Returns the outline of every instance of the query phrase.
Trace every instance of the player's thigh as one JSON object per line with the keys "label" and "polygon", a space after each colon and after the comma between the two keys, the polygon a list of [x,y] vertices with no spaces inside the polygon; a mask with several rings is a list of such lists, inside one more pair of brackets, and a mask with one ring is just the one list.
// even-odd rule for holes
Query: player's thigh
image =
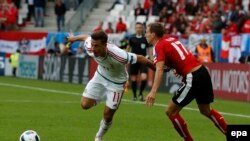
{"label": "player's thigh", "polygon": [[98,103],[105,98],[105,92],[104,94],[105,89],[106,89],[104,85],[106,83],[101,79],[99,79],[94,77],[90,82],[89,80],[89,82],[85,88],[85,89],[82,95],[83,96],[83,100],[88,101],[86,102],[90,101],[90,102],[94,100],[95,100],[97,104]]}
{"label": "player's thigh", "polygon": [[118,109],[119,106],[121,102],[122,96],[123,98],[124,89],[124,85],[113,84],[112,82],[112,84],[110,83],[107,88],[106,93],[105,91],[107,99],[106,100],[106,106],[110,108],[111,109]]}
{"label": "player's thigh", "polygon": [[192,74],[188,74],[186,79],[186,83],[183,83],[180,87],[175,93],[172,99],[173,102],[177,105],[181,107],[183,107],[189,104],[195,97],[195,92],[194,94],[195,88],[193,86],[193,81]]}
{"label": "player's thigh", "polygon": [[195,80],[194,84],[196,96],[196,101],[198,105],[201,104],[211,104],[209,103],[213,102],[214,97],[212,85],[211,79],[209,74],[205,67],[202,67],[202,68],[198,70],[197,74],[194,74]]}

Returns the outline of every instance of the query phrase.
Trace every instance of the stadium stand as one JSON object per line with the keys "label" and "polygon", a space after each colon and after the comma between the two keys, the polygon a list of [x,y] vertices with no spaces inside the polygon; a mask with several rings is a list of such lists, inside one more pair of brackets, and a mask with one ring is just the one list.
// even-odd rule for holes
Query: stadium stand
{"label": "stadium stand", "polygon": [[[249,19],[249,0],[230,0],[220,1],[216,0],[204,1],[191,0],[187,1],[181,0],[178,1],[174,0],[170,1],[162,0],[146,0],[130,1],[127,5],[118,4],[108,13],[104,11],[112,5],[112,0],[101,0],[98,7],[94,10],[90,16],[88,21],[83,24],[81,31],[91,32],[94,27],[97,23],[97,21],[102,20],[104,21],[104,25],[103,29],[107,28],[107,23],[111,22],[113,27],[121,16],[127,25],[129,34],[133,32],[134,28],[133,26],[135,22],[142,22],[146,24],[156,21],[160,21],[165,25],[167,33],[173,33],[177,29],[182,35],[194,33],[208,33],[217,32],[221,33],[221,29],[227,29],[228,21],[231,20],[239,27],[243,25],[246,20]],[[144,6],[145,15],[141,15],[135,16],[135,10],[139,3]],[[237,32],[242,32],[239,28]],[[155,13],[159,13],[156,16]]]}
{"label": "stadium stand", "polygon": [[[46,3],[44,15],[44,27],[35,27],[34,22],[35,24],[34,17],[31,17],[31,19],[27,19],[29,18],[28,13],[29,15],[29,7],[28,2],[27,4],[25,0],[22,0],[20,4],[18,4],[19,9],[16,7],[17,3],[13,3],[17,1],[7,0],[0,0],[0,30],[5,31],[19,31],[17,30],[24,31],[40,32],[53,31],[57,32],[56,16],[54,10],[55,1],[46,1]],[[65,0],[69,3],[68,10],[65,16],[65,22],[67,23],[74,14],[75,12],[74,0]],[[33,15],[34,13],[31,12]]]}
{"label": "stadium stand", "polygon": [[[41,32],[48,31],[55,32],[57,31],[56,14],[55,16],[54,7],[55,3],[53,1],[49,1],[47,2],[46,3],[45,13],[44,20],[44,27],[35,27],[34,24],[34,19],[33,18],[31,23],[33,23],[33,24],[27,23],[29,24],[25,24],[25,18],[27,17],[28,11],[23,9],[26,9],[24,8],[23,7],[27,7],[25,3],[22,3],[22,10],[22,15],[19,20],[21,20],[18,22],[22,23],[22,22],[26,25],[20,29],[22,30],[20,31],[24,31]],[[70,6],[65,15],[65,23],[67,23],[75,13],[74,7],[72,6]],[[72,0],[68,1],[71,3],[72,3]],[[69,4],[72,5],[74,4]]]}
{"label": "stadium stand", "polygon": [[[229,21],[231,21],[237,25],[237,32],[239,33],[243,32],[248,34],[249,14],[250,5],[248,0],[225,0],[221,1],[217,0],[207,0],[203,1],[195,0],[187,0],[189,1],[181,0],[136,0],[134,1],[130,0],[124,1],[128,4],[116,4],[114,8],[110,9],[114,2],[114,0],[99,0],[97,5],[88,16],[84,23],[80,26],[79,31],[88,33],[93,31],[93,28],[96,27],[99,21],[103,21],[103,29],[107,28],[109,22],[111,22],[114,30],[120,16],[127,25],[127,31],[129,34],[133,33],[135,22],[143,22],[145,25],[151,22],[158,21],[162,22],[164,25],[168,34],[175,33],[179,33],[185,36],[194,33],[222,33],[230,28]],[[34,27],[34,25],[27,21],[29,5],[25,1],[21,1],[20,7],[16,13],[18,13],[17,19],[11,19],[17,21],[15,25],[19,25],[21,31],[57,31],[56,18],[54,11],[54,2],[49,0],[46,4],[45,24],[45,27]],[[67,6],[68,6],[68,10],[66,14],[66,23],[74,16],[76,7],[68,5],[73,5],[74,0],[65,0]],[[135,11],[139,3],[144,10],[139,16]],[[5,17],[2,11],[3,6],[0,7],[0,15],[2,23]],[[0,3],[2,3],[7,0],[1,0]],[[8,0],[9,4],[12,0]],[[12,29],[16,31],[16,28]]]}

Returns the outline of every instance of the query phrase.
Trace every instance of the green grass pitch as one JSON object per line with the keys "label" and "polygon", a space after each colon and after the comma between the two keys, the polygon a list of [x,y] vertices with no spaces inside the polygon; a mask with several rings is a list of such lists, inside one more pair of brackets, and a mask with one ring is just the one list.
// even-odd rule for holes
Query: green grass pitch
{"label": "green grass pitch", "polygon": [[[19,78],[7,77],[0,77],[0,141],[18,141],[21,133],[26,130],[31,129],[37,131],[40,136],[42,141],[93,141],[95,134],[98,130],[104,107],[104,103],[98,105],[87,111],[82,110],[79,104],[84,85],[37,80],[31,80]],[[104,137],[104,141],[183,141],[181,139],[164,113],[166,105],[171,97],[171,95],[163,94],[158,93],[157,98],[156,105],[152,107],[148,107],[143,103],[131,101],[131,92],[124,95],[122,103],[114,118],[113,124],[109,131]],[[189,128],[194,140],[199,141],[225,141],[226,139],[214,125],[210,120],[200,114],[194,101],[185,109],[181,113],[186,120]],[[229,124],[250,124],[250,103],[230,101],[216,99],[212,106],[217,110],[221,111]]]}

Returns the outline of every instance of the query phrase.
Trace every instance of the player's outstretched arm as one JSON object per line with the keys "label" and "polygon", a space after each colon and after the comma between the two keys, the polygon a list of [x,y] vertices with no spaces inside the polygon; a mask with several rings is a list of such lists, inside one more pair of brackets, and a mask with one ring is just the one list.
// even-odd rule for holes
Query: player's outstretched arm
{"label": "player's outstretched arm", "polygon": [[71,33],[69,33],[67,38],[68,40],[68,42],[83,41],[85,41],[89,36],[90,35],[83,34],[75,36]]}
{"label": "player's outstretched arm", "polygon": [[155,101],[157,91],[159,87],[160,86],[164,71],[164,63],[162,60],[161,62],[157,62],[156,64],[156,68],[154,82],[150,92],[146,97],[146,104],[149,106],[153,106],[153,105]]}
{"label": "player's outstretched arm", "polygon": [[157,70],[156,69],[154,65],[153,61],[150,60],[141,55],[137,55],[137,62],[145,65],[153,70]]}

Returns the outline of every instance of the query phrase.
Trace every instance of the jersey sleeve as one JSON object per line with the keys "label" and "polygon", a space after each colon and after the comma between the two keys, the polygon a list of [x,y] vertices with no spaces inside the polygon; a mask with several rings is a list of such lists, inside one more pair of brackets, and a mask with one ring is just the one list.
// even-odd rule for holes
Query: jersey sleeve
{"label": "jersey sleeve", "polygon": [[136,54],[127,52],[112,44],[109,44],[108,47],[108,53],[112,58],[121,63],[126,64],[133,64],[137,62],[137,56]]}
{"label": "jersey sleeve", "polygon": [[89,37],[85,40],[84,45],[84,47],[86,51],[87,54],[92,57],[94,56],[92,47],[91,46],[91,37]]}
{"label": "jersey sleeve", "polygon": [[156,63],[161,61],[165,61],[164,46],[162,44],[158,44],[154,47],[153,52],[154,61],[155,65]]}

